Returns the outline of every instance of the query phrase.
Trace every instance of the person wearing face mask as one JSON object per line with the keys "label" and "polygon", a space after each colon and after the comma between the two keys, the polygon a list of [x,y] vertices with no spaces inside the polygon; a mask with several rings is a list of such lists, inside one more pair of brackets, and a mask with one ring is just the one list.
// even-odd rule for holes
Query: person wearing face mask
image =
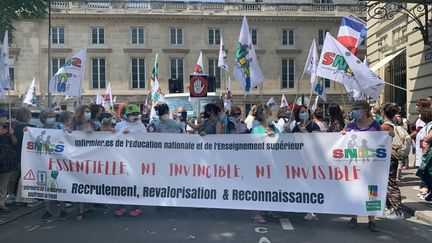
{"label": "person wearing face mask", "polygon": [[202,136],[209,134],[222,134],[223,130],[222,123],[218,117],[220,110],[218,106],[214,104],[210,103],[206,105],[205,104],[203,115],[203,122],[196,125],[189,121],[188,120],[188,125],[195,129],[196,130],[198,130],[198,134]]}
{"label": "person wearing face mask", "polygon": [[167,104],[163,103],[158,103],[154,108],[156,112],[156,115],[160,118],[157,120],[155,120],[150,123],[147,129],[148,132],[163,133],[182,133],[184,130],[184,125],[174,120],[169,118],[169,108]]}
{"label": "person wearing face mask", "polygon": [[109,131],[114,133],[118,131],[113,127],[113,123],[116,123],[112,121],[114,120],[114,119],[111,113],[107,112],[103,112],[99,117],[99,121],[101,125],[100,127],[100,131]]}
{"label": "person wearing face mask", "polygon": [[305,105],[304,105],[294,111],[294,116],[297,123],[295,126],[292,130],[293,133],[297,133],[301,132],[306,133],[316,132],[320,132],[320,128],[316,123],[311,120],[310,116],[310,112]]}
{"label": "person wearing face mask", "polygon": [[275,127],[273,123],[273,119],[272,114],[270,109],[267,105],[263,105],[261,104],[257,106],[256,113],[254,114],[255,118],[259,123],[259,125],[253,128],[252,129],[251,133],[254,134],[265,134],[270,135],[279,134],[281,133],[279,129]]}
{"label": "person wearing face mask", "polygon": [[69,111],[62,111],[59,116],[59,121],[60,123],[56,125],[56,129],[60,129],[67,132],[72,132],[73,130],[72,121],[73,113]]}
{"label": "person wearing face mask", "polygon": [[147,131],[144,125],[141,120],[141,114],[139,109],[137,105],[135,104],[130,104],[126,106],[125,113],[126,119],[117,124],[115,128],[118,132],[128,133],[129,132],[142,132],[146,133]]}
{"label": "person wearing face mask", "polygon": [[238,135],[239,134],[243,134],[250,133],[250,131],[247,127],[246,123],[241,119],[241,111],[240,107],[236,106],[233,106],[231,107],[230,116],[233,121],[235,125],[235,129]]}
{"label": "person wearing face mask", "polygon": [[275,124],[276,128],[283,133],[290,133],[291,131],[290,124],[293,123],[289,120],[291,115],[291,110],[290,110],[286,108],[280,108],[277,113],[278,122]]}
{"label": "person wearing face mask", "polygon": [[220,98],[215,98],[217,99],[213,99],[212,102],[214,104],[219,108],[218,117],[220,120],[222,124],[223,135],[224,134],[234,134],[238,133],[236,132],[234,123],[227,115],[225,111],[224,101]]}
{"label": "person wearing face mask", "polygon": [[90,126],[92,126],[94,131],[100,131],[101,124],[99,118],[102,113],[105,112],[105,108],[101,105],[91,104],[93,105],[90,105],[91,116],[91,120],[89,122]]}
{"label": "person wearing face mask", "polygon": [[325,121],[322,108],[319,108],[318,106],[314,112],[314,117],[313,122],[314,122],[320,127],[320,131],[323,132],[327,132],[329,129],[329,127],[326,121]]}
{"label": "person wearing face mask", "polygon": [[73,131],[83,131],[90,132],[94,131],[92,126],[90,126],[89,122],[91,119],[91,112],[89,106],[85,105],[81,105],[81,106],[77,108],[73,114],[72,119],[72,125]]}
{"label": "person wearing face mask", "polygon": [[[377,121],[373,119],[371,112],[371,106],[365,101],[356,101],[353,106],[352,110],[350,113],[350,115],[354,120],[347,125],[341,134],[346,134],[346,132],[355,131],[359,132],[368,131],[383,131],[380,125]],[[368,216],[369,221],[368,223],[368,227],[371,232],[380,232],[375,222],[375,216]],[[353,216],[347,225],[349,228],[354,229],[357,227],[357,216]]]}

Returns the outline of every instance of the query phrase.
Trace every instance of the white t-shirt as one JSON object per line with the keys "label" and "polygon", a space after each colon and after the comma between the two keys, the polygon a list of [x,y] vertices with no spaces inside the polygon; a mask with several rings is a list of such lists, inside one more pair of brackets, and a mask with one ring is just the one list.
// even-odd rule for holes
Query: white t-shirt
{"label": "white t-shirt", "polygon": [[428,132],[430,132],[432,128],[432,122],[430,122],[426,125],[423,125],[423,128],[417,133],[416,138],[416,143],[415,141],[416,148],[415,153],[416,151],[415,158],[415,166],[420,166],[421,162],[421,159],[423,155],[422,149],[420,147],[420,141],[427,136]]}
{"label": "white t-shirt", "polygon": [[123,132],[126,128],[130,131],[129,132],[135,133],[133,132],[141,132],[145,133],[147,132],[146,128],[142,122],[141,121],[135,122],[129,122],[124,120],[122,121],[116,125],[115,129],[119,132]]}
{"label": "white t-shirt", "polygon": [[278,130],[282,132],[282,133],[284,132],[287,125],[285,120],[287,120],[289,122],[289,126],[290,130],[293,130],[296,124],[296,122],[294,121],[289,121],[289,119],[280,118],[277,123],[274,124]]}

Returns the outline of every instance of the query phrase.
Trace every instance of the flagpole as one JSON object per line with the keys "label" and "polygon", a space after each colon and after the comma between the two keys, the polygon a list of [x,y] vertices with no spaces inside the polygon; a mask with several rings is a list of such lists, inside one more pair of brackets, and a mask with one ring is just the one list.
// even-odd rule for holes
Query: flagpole
{"label": "flagpole", "polygon": [[346,105],[343,92],[343,89],[346,89],[342,87],[342,84],[340,83],[338,83],[340,88],[340,93],[341,95],[344,108],[346,108]]}
{"label": "flagpole", "polygon": [[49,109],[51,102],[51,94],[49,90],[50,90],[51,69],[51,0],[48,0],[48,90],[47,88],[48,92],[47,108]]}
{"label": "flagpole", "polygon": [[13,129],[12,128],[12,118],[11,105],[11,101],[10,90],[9,88],[8,97],[8,102],[9,118],[9,130]]}

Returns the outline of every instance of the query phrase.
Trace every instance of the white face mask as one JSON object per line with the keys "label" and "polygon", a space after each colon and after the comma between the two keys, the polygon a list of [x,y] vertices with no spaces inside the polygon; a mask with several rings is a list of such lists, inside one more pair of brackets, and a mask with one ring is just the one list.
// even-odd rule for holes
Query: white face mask
{"label": "white face mask", "polygon": [[55,118],[48,118],[47,117],[46,122],[48,125],[53,125],[55,122]]}
{"label": "white face mask", "polygon": [[162,121],[165,121],[169,119],[169,115],[167,114],[162,115],[160,118]]}
{"label": "white face mask", "polygon": [[273,118],[271,117],[267,117],[266,120],[268,124],[271,124],[273,122]]}

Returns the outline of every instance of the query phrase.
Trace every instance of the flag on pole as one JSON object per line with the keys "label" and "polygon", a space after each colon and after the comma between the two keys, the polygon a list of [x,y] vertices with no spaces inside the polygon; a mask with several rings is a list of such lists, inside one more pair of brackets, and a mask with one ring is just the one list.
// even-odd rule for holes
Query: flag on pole
{"label": "flag on pole", "polygon": [[154,67],[152,73],[152,78],[151,97],[151,101],[150,120],[152,120],[157,119],[156,110],[155,112],[154,106],[155,106],[157,102],[164,102],[164,93],[163,95],[160,85],[159,87],[158,77],[159,79],[158,70],[158,54],[156,54]]}
{"label": "flag on pole", "polygon": [[260,68],[250,34],[246,17],[244,15],[243,19],[239,39],[236,47],[235,62],[233,74],[236,79],[239,83],[242,89],[245,96],[249,93],[251,89],[259,85],[263,82],[264,78],[263,74]]}
{"label": "flag on pole", "polygon": [[231,80],[229,75],[227,78],[227,91],[225,99],[224,108],[225,106],[226,110],[228,110],[230,111],[233,104],[232,98],[232,94],[231,89],[232,91],[231,84]]}
{"label": "flag on pole", "polygon": [[310,81],[311,83],[312,86],[315,82],[316,74],[315,76],[317,66],[318,64],[318,51],[317,51],[315,39],[313,39],[308,55],[304,69],[303,74],[309,74],[311,77]]}
{"label": "flag on pole", "polygon": [[114,96],[113,101],[113,105],[117,104],[116,103],[117,96]]}
{"label": "flag on pole", "polygon": [[54,96],[51,106],[51,108],[55,110],[60,109],[60,107],[61,97],[63,96],[57,95],[55,96]]}
{"label": "flag on pole", "polygon": [[267,105],[271,110],[275,110],[277,107],[276,101],[275,101],[274,97],[272,97],[268,100]]}
{"label": "flag on pole", "polygon": [[325,103],[326,101],[326,97],[325,88],[325,79],[321,77],[317,77],[315,83],[313,87],[313,92],[319,96]]}
{"label": "flag on pole", "polygon": [[286,97],[285,98],[284,94],[282,94],[280,108],[288,108],[288,103]]}
{"label": "flag on pole", "polygon": [[343,84],[348,92],[352,92],[354,100],[359,100],[363,99],[363,94],[374,99],[378,98],[384,87],[384,81],[376,75],[361,61],[346,48],[328,33],[327,33],[318,66],[317,72],[317,76],[330,79]]}
{"label": "flag on pole", "polygon": [[99,105],[103,105],[104,101],[103,95],[102,97],[97,91],[96,98],[96,104]]}
{"label": "flag on pole", "polygon": [[4,36],[2,50],[0,56],[0,97],[5,95],[6,93],[10,91],[11,87],[10,88],[10,83],[9,62],[9,51],[8,34],[8,30],[6,30]]}
{"label": "flag on pole", "polygon": [[337,39],[342,45],[346,47],[349,51],[355,55],[357,54],[358,48],[367,36],[367,30],[366,23],[358,18],[351,16],[343,16]]}
{"label": "flag on pole", "polygon": [[195,74],[204,74],[204,68],[202,56],[202,51],[201,51],[193,72]]}
{"label": "flag on pole", "polygon": [[229,71],[228,64],[226,58],[226,50],[224,46],[223,38],[221,35],[220,45],[218,61],[218,67],[219,67],[227,71]]}
{"label": "flag on pole", "polygon": [[81,84],[85,74],[86,52],[85,47],[76,53],[69,59],[65,63],[56,73],[56,74],[51,77],[50,82],[49,92],[53,93],[57,93],[64,94],[75,97],[79,97],[81,94]]}
{"label": "flag on pole", "polygon": [[313,112],[317,109],[318,105],[319,96],[317,95],[311,109],[312,113]]}
{"label": "flag on pole", "polygon": [[34,77],[31,83],[30,87],[26,93],[25,97],[23,101],[23,104],[27,104],[32,106],[36,106],[37,101],[36,100],[36,90],[35,83],[35,79]]}
{"label": "flag on pole", "polygon": [[109,81],[107,88],[106,87],[106,91],[105,94],[103,98],[103,105],[107,110],[111,108],[112,107],[113,107],[112,91],[111,86]]}

